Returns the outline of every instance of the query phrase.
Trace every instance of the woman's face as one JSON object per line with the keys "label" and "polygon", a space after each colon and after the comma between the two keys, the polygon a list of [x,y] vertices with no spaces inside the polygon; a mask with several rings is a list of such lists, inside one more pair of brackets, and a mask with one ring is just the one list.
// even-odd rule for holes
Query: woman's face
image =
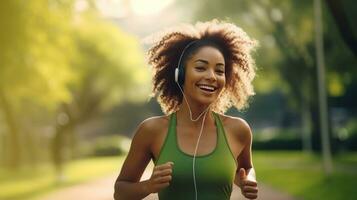
{"label": "woman's face", "polygon": [[225,73],[225,63],[224,58],[221,52],[217,49],[213,47],[209,46],[203,46],[187,60],[185,71],[184,91],[188,98],[201,104],[209,104],[215,101],[224,87],[226,82]]}

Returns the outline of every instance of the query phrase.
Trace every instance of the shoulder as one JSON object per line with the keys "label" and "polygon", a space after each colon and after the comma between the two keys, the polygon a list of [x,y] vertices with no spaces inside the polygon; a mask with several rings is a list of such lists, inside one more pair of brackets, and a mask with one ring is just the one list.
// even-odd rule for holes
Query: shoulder
{"label": "shoulder", "polygon": [[225,115],[218,114],[226,131],[228,131],[234,135],[240,142],[247,143],[251,141],[252,139],[252,132],[250,127],[248,123],[243,119],[239,117],[236,117]]}
{"label": "shoulder", "polygon": [[168,125],[169,120],[169,116],[164,115],[162,116],[156,116],[148,118],[141,122],[138,127],[138,130],[147,131],[154,131],[162,128],[166,125]]}
{"label": "shoulder", "polygon": [[161,133],[167,129],[169,121],[169,116],[162,115],[164,116],[157,116],[148,118],[141,122],[138,126],[133,138],[133,140],[139,140],[143,142],[149,142],[153,141],[158,134]]}

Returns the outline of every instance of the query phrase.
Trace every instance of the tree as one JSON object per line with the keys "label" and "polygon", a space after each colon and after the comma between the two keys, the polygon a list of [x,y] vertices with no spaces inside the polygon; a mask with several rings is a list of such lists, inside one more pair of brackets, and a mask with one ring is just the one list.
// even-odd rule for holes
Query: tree
{"label": "tree", "polygon": [[[63,164],[64,139],[75,132],[76,127],[97,114],[107,110],[122,100],[141,101],[148,92],[148,74],[144,62],[143,53],[136,38],[122,31],[115,25],[103,19],[92,7],[82,12],[73,9],[73,1],[59,1],[55,0],[47,1],[25,1],[16,0],[3,2],[0,7],[0,25],[7,30],[0,32],[0,100],[0,107],[5,119],[3,123],[7,125],[6,134],[9,138],[8,147],[10,148],[9,153],[6,157],[10,159],[8,163],[11,168],[19,166],[21,153],[29,150],[27,145],[21,145],[20,138],[26,136],[23,124],[30,125],[36,112],[37,118],[42,120],[46,118],[39,126],[54,126],[52,153],[57,169],[61,169]],[[90,5],[94,5],[92,1],[88,1]],[[35,109],[36,105],[40,109]],[[31,128],[35,128],[33,124]]]}
{"label": "tree", "polygon": [[21,159],[20,156],[22,146],[18,143],[21,135],[21,125],[18,120],[19,113],[23,108],[21,103],[25,100],[29,100],[35,103],[42,104],[48,107],[55,107],[59,102],[70,101],[70,94],[66,86],[71,80],[71,70],[68,65],[69,61],[69,56],[63,53],[63,49],[70,48],[71,44],[68,38],[68,28],[65,23],[70,15],[69,3],[59,3],[52,0],[50,9],[47,1],[25,1],[15,0],[13,1],[3,1],[0,7],[0,26],[6,28],[0,34],[0,71],[0,106],[3,112],[8,131],[10,147],[8,158],[8,163],[10,167],[17,167]]}
{"label": "tree", "polygon": [[143,86],[148,80],[148,74],[144,64],[143,53],[137,41],[137,39],[121,31],[111,23],[104,21],[98,17],[98,13],[94,10],[90,9],[78,16],[73,32],[77,55],[77,58],[72,60],[71,65],[78,76],[75,82],[71,85],[70,89],[73,100],[70,102],[63,102],[59,108],[57,113],[58,119],[56,123],[56,129],[53,144],[53,156],[55,164],[60,176],[62,172],[64,157],[63,151],[65,138],[74,133],[74,128],[92,118],[99,115],[104,111],[107,110],[122,100],[134,99],[138,100],[143,98],[147,93],[149,88]]}
{"label": "tree", "polygon": [[357,41],[356,34],[353,29],[351,25],[350,21],[346,14],[343,7],[343,3],[340,1],[326,0],[326,3],[336,23],[338,29],[345,43],[351,50],[356,57],[357,55]]}
{"label": "tree", "polygon": [[[268,92],[275,88],[278,88],[285,93],[289,101],[289,108],[300,114],[304,129],[312,133],[314,140],[314,147],[316,150],[320,149],[320,141],[318,121],[318,111],[316,91],[317,91],[316,74],[316,65],[314,47],[314,27],[312,9],[312,2],[307,0],[299,1],[262,0],[258,1],[241,1],[225,0],[224,2],[211,0],[212,1],[195,1],[195,4],[190,4],[195,10],[195,20],[207,20],[212,18],[212,16],[223,19],[228,18],[259,40],[262,44],[257,53],[257,62],[259,69],[258,74],[262,75],[255,81],[258,92]],[[325,36],[327,65],[327,85],[330,96],[343,95],[344,88],[352,84],[356,77],[351,66],[356,64],[356,60],[346,49],[335,30],[328,12],[324,12],[324,27],[327,27],[324,32]],[[352,6],[357,5],[349,1]],[[309,129],[309,122],[313,122],[310,127]],[[262,78],[269,77],[269,79]]]}

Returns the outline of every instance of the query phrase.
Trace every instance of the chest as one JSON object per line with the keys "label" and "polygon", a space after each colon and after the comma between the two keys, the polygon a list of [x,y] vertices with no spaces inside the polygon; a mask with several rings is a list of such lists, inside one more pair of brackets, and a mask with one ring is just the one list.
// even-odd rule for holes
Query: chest
{"label": "chest", "polygon": [[218,137],[217,132],[217,128],[214,126],[207,126],[202,129],[202,134],[201,132],[201,128],[196,128],[181,126],[180,128],[179,125],[176,129],[176,134],[175,136],[177,147],[183,152],[190,155],[193,155],[197,146],[197,151],[196,155],[206,155],[212,152],[213,152],[217,145]]}
{"label": "chest", "polygon": [[[177,148],[187,155],[193,155],[195,150],[196,145],[199,137],[200,128],[195,128],[180,126],[176,127],[176,132],[175,137]],[[208,127],[204,127],[202,134],[199,140],[199,144],[196,155],[200,156],[209,154],[213,152],[217,145],[218,137],[217,133],[218,133],[217,127],[214,125]],[[228,128],[224,128],[224,136],[226,140],[226,144],[233,154],[234,158],[237,158],[243,150],[243,146],[242,142],[238,140],[236,135],[233,131]],[[153,160],[157,160],[165,142],[168,136],[168,127],[164,127],[160,132],[156,133],[156,137],[153,141],[151,148],[151,152],[153,156]]]}

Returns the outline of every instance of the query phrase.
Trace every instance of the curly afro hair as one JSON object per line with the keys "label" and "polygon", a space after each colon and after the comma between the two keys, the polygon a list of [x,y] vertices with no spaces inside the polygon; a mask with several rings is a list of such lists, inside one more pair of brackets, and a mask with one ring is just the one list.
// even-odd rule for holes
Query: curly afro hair
{"label": "curly afro hair", "polygon": [[[207,22],[198,22],[194,25],[184,24],[162,32],[156,39],[154,35],[153,45],[148,52],[148,62],[153,68],[154,73],[153,78],[153,95],[155,95],[164,113],[168,114],[177,110],[182,101],[182,95],[174,79],[174,71],[178,64],[180,56],[187,45],[196,40],[207,40],[212,41],[221,52],[225,60],[225,68],[226,84],[217,100],[212,105],[212,110],[222,114],[229,108],[233,106],[240,110],[247,107],[249,97],[254,95],[252,83],[255,76],[255,63],[251,56],[252,50],[257,46],[257,42],[249,37],[242,29],[231,23],[227,22],[223,22],[215,19]],[[186,60],[180,61],[184,63],[189,59],[186,56]]]}

